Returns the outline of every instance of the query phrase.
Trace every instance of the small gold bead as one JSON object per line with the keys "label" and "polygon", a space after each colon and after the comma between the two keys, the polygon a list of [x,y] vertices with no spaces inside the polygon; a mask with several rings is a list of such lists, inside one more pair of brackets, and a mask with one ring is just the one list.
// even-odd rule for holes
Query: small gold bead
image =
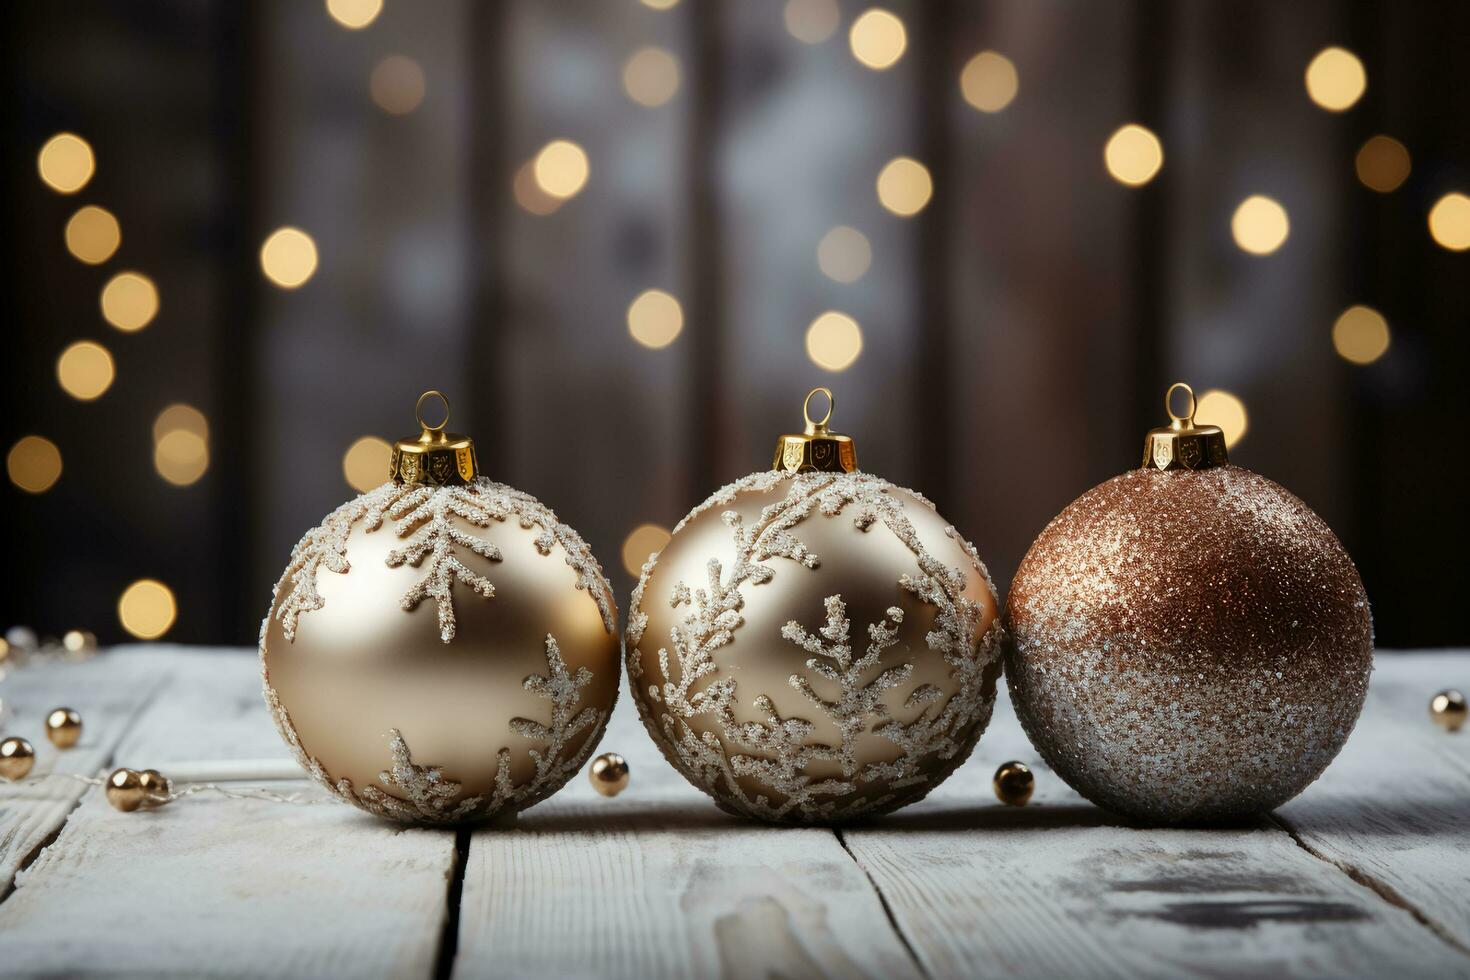
{"label": "small gold bead", "polygon": [[1018,761],[1009,761],[998,767],[993,778],[993,788],[998,799],[1004,804],[1014,806],[1025,806],[1033,794],[1035,784],[1034,777],[1029,767]]}
{"label": "small gold bead", "polygon": [[602,795],[609,797],[616,796],[626,788],[629,782],[630,772],[627,762],[620,754],[608,752],[596,757],[589,768],[589,779],[596,791]]}
{"label": "small gold bead", "polygon": [[24,778],[30,773],[34,763],[35,752],[30,742],[21,737],[9,737],[0,742],[0,776],[7,780],[16,781]]}
{"label": "small gold bead", "polygon": [[105,794],[110,804],[116,809],[123,812],[136,811],[145,801],[139,772],[126,768],[119,768],[110,775],[105,786]]}
{"label": "small gold bead", "polygon": [[167,777],[152,768],[139,772],[139,782],[145,798],[145,805],[154,806],[162,805],[168,802],[168,798],[171,791],[171,784]]}
{"label": "small gold bead", "polygon": [[59,749],[69,749],[78,743],[82,732],[82,719],[78,712],[68,707],[57,707],[48,714],[45,722],[46,734],[50,742]]}
{"label": "small gold bead", "polygon": [[1456,732],[1465,724],[1467,717],[1467,706],[1465,696],[1458,690],[1448,689],[1436,694],[1430,702],[1429,711],[1433,721],[1450,732]]}

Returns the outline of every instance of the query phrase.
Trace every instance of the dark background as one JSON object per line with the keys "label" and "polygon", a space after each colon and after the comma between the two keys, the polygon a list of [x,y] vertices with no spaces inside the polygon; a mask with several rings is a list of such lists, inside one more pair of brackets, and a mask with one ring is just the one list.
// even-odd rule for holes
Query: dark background
{"label": "dark background", "polygon": [[[1470,255],[1437,246],[1425,217],[1443,193],[1470,190],[1470,5],[1237,2],[886,2],[907,26],[908,50],[889,71],[870,71],[852,57],[847,30],[866,5],[841,0],[839,28],[821,44],[802,44],[785,29],[782,0],[683,0],[664,12],[627,0],[408,3],[392,0],[366,30],[344,30],[317,1],[227,2],[10,3],[4,42],[4,446],[37,432],[61,447],[63,477],[38,496],[3,482],[5,575],[0,623],[126,639],[115,606],[128,582],[156,577],[177,594],[176,641],[252,643],[272,585],[298,536],[349,495],[341,456],[358,436],[412,436],[414,398],[434,386],[453,400],[453,428],[474,435],[486,474],[537,494],[587,537],[625,597],[624,536],[645,521],[668,527],[719,484],[769,463],[774,436],[795,426],[806,389],[826,383],[839,395],[835,427],[856,437],[863,467],[924,492],[981,549],[1003,589],[1033,536],[1070,499],[1136,461],[1169,381],[1235,393],[1250,419],[1231,458],[1293,489],[1336,528],[1363,571],[1382,646],[1462,644],[1467,469],[1462,415]],[[556,137],[580,143],[592,163],[589,184],[550,216],[528,213],[511,193],[514,172]],[[189,487],[170,486],[153,469],[153,418],[175,401],[197,406],[209,420],[209,470]],[[1350,48],[1367,68],[1368,90],[1349,111],[1329,113],[1307,98],[1303,69],[1328,44]],[[1130,189],[1108,177],[1101,148],[1124,122],[1143,123],[1162,138],[1166,164],[1148,185]],[[97,293],[121,269],[141,269],[158,284],[162,310],[144,330],[124,335],[100,318]],[[316,276],[296,291],[271,286],[256,257],[263,239],[283,224],[307,229],[321,254]],[[1001,113],[979,113],[959,96],[960,68],[984,49],[1005,53],[1019,71],[1019,96]],[[57,131],[80,133],[97,154],[97,174],[78,194],[58,195],[38,179],[36,152]],[[1289,240],[1269,257],[1245,254],[1230,237],[1233,208],[1257,192],[1280,200],[1292,220]],[[81,403],[57,386],[56,359],[77,338],[102,342],[116,361],[117,380],[99,400]],[[682,67],[678,93],[657,109],[633,103],[619,81],[625,59],[647,44],[668,49]],[[1338,358],[1330,334],[1338,313],[1359,302],[1381,310],[1393,332],[1387,355],[1365,367]],[[849,370],[829,374],[805,356],[806,325],[829,308],[860,322],[865,349]],[[872,188],[883,163],[904,154],[926,163],[935,197],[911,220],[883,211]],[[681,299],[685,329],[662,351],[634,344],[623,319],[631,299],[654,286]],[[122,249],[96,268],[69,256],[61,229],[82,204],[105,205],[122,224]],[[394,53],[415,59],[427,80],[423,103],[403,116],[382,111],[368,93],[372,67]],[[824,277],[814,255],[823,233],[839,223],[860,228],[872,243],[872,268],[850,285]],[[1409,147],[1413,172],[1392,194],[1363,187],[1353,169],[1358,146],[1381,132]]]}

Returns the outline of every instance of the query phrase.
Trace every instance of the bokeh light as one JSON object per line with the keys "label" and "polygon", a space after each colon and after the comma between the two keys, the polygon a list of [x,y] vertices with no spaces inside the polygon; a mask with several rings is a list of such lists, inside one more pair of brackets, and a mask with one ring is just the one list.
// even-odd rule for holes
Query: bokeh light
{"label": "bokeh light", "polygon": [[142,579],[134,582],[125,589],[118,602],[118,616],[122,626],[130,635],[143,640],[157,639],[167,633],[174,623],[177,612],[175,597],[170,589],[164,583],[151,579]]}
{"label": "bokeh light", "polygon": [[370,76],[370,90],[373,101],[383,110],[394,115],[403,115],[413,112],[422,102],[426,93],[426,80],[422,69],[416,60],[403,55],[394,54],[383,58],[373,69]]}
{"label": "bokeh light", "polygon": [[1442,196],[1435,204],[1428,215],[1428,225],[1432,236],[1439,245],[1453,251],[1463,251],[1470,247],[1470,198],[1462,193],[1454,192]]}
{"label": "bokeh light", "polygon": [[1361,61],[1351,52],[1342,47],[1327,47],[1317,54],[1308,65],[1305,74],[1306,89],[1313,102],[1325,109],[1335,112],[1344,111],[1354,105],[1363,95],[1367,84],[1366,73]]}
{"label": "bokeh light", "polygon": [[894,13],[881,8],[871,8],[856,18],[850,29],[849,40],[853,55],[860,63],[874,70],[885,70],[897,62],[903,54],[907,45],[906,31],[902,22]]}
{"label": "bokeh light", "polygon": [[67,249],[76,259],[91,265],[101,264],[109,259],[119,247],[121,238],[119,225],[115,216],[105,209],[94,205],[87,205],[78,210],[67,223],[64,235]]}
{"label": "bokeh light", "polygon": [[988,113],[999,112],[1008,106],[1017,95],[1019,84],[1018,73],[1013,63],[1005,56],[993,51],[983,51],[970,59],[963,68],[960,77],[961,95],[967,103],[978,110]]}
{"label": "bokeh light", "polygon": [[680,83],[680,68],[677,59],[667,50],[657,47],[645,47],[634,53],[625,63],[622,73],[623,86],[630,99],[639,104],[649,107],[656,107],[665,104],[677,93]]}
{"label": "bokeh light", "polygon": [[168,433],[178,430],[190,432],[207,441],[209,433],[207,419],[197,408],[183,403],[174,403],[162,410],[155,419],[152,432],[155,443],[162,440]]}
{"label": "bokeh light", "polygon": [[797,40],[807,44],[818,44],[830,38],[840,24],[840,11],[836,0],[788,0],[783,11],[783,18],[787,31]]}
{"label": "bokeh light", "polygon": [[656,10],[667,10],[675,6],[680,0],[641,0],[644,6]]}
{"label": "bokeh light", "polygon": [[520,207],[533,215],[542,216],[550,215],[559,209],[563,203],[560,199],[553,197],[542,190],[536,181],[534,173],[534,159],[523,164],[513,177],[512,186],[514,197]]}
{"label": "bokeh light", "polygon": [[1142,186],[1150,181],[1163,166],[1163,151],[1161,143],[1155,134],[1144,126],[1134,123],[1128,123],[1116,130],[1106,143],[1104,154],[1105,165],[1110,175],[1119,182],[1132,187]]}
{"label": "bokeh light", "polygon": [[52,136],[42,147],[37,157],[38,170],[43,181],[55,191],[65,194],[75,193],[89,182],[95,171],[95,159],[90,145],[83,139],[75,134],[63,132]]}
{"label": "bokeh light", "polygon": [[670,531],[665,527],[655,524],[642,524],[628,534],[622,546],[621,556],[624,568],[630,575],[637,577],[641,575],[642,567],[651,555],[661,551],[671,539]]}
{"label": "bokeh light", "polygon": [[298,228],[286,226],[272,232],[262,244],[259,255],[261,267],[267,279],[277,286],[286,289],[295,289],[309,280],[316,270],[318,263],[318,253],[314,241],[309,234]]}
{"label": "bokeh light", "polygon": [[1269,197],[1261,195],[1253,195],[1243,200],[1232,215],[1231,228],[1236,243],[1242,250],[1255,255],[1267,255],[1276,251],[1287,240],[1289,233],[1289,219],[1286,211],[1280,203]]}
{"label": "bokeh light", "polygon": [[1388,350],[1391,340],[1390,329],[1386,320],[1378,311],[1364,305],[1354,305],[1343,312],[1334,323],[1332,331],[1332,340],[1334,348],[1339,355],[1349,362],[1360,365],[1370,364],[1379,359]]}
{"label": "bokeh light", "polygon": [[103,288],[100,299],[101,308],[104,319],[115,328],[127,332],[137,331],[145,327],[154,319],[159,309],[159,294],[151,278],[133,271],[116,274]]}
{"label": "bokeh light", "polygon": [[91,401],[105,393],[114,380],[115,374],[113,359],[105,347],[90,341],[79,341],[68,346],[59,357],[57,363],[57,376],[62,389],[68,394],[81,401]]}
{"label": "bokeh light", "polygon": [[924,165],[909,157],[899,157],[889,162],[881,171],[876,182],[877,195],[882,206],[894,214],[904,217],[912,216],[923,209],[932,196],[933,186],[929,172]]}
{"label": "bokeh light", "polygon": [[590,166],[587,154],[578,144],[564,139],[550,141],[534,158],[533,171],[536,183],[542,192],[554,198],[564,200],[571,198],[581,191],[589,178]]}
{"label": "bokeh light", "polygon": [[89,631],[73,629],[67,631],[62,638],[62,644],[65,649],[72,652],[78,652],[89,649],[94,648],[96,644],[96,637]]}
{"label": "bokeh light", "polygon": [[642,346],[653,349],[660,349],[667,346],[675,340],[683,328],[683,313],[679,301],[669,293],[656,289],[649,289],[639,295],[630,305],[627,311],[627,326],[632,337]]}
{"label": "bokeh light", "polygon": [[819,242],[817,249],[818,266],[824,274],[837,282],[850,283],[862,277],[870,266],[872,255],[871,246],[866,236],[856,229],[846,226],[837,226],[828,231]]}
{"label": "bokeh light", "polygon": [[342,26],[352,31],[368,27],[381,13],[383,6],[383,0],[326,0],[325,6],[330,16]]}
{"label": "bokeh light", "polygon": [[27,435],[16,442],[7,453],[6,463],[8,476],[13,484],[28,493],[37,494],[47,491],[56,483],[62,472],[62,458],[58,447],[50,440],[38,435]]}
{"label": "bokeh light", "polygon": [[1355,159],[1355,167],[1358,178],[1367,187],[1381,193],[1388,193],[1398,188],[1407,178],[1411,171],[1411,159],[1407,148],[1397,140],[1382,134],[1369,138],[1359,150]]}
{"label": "bokeh light", "polygon": [[843,313],[835,311],[827,311],[818,316],[810,325],[806,334],[806,347],[808,355],[813,362],[823,369],[834,372],[840,372],[851,366],[861,353],[863,345],[860,327],[854,319]]}
{"label": "bokeh light", "polygon": [[1222,430],[1227,447],[1232,447],[1242,439],[1248,430],[1248,419],[1244,403],[1235,395],[1226,391],[1216,389],[1207,391],[1199,397],[1195,414],[1196,423],[1216,425]]}
{"label": "bokeh light", "polygon": [[172,485],[181,487],[191,485],[201,479],[208,470],[210,459],[207,439],[194,431],[180,428],[168,431],[156,440],[154,448],[154,464],[159,476]]}
{"label": "bokeh light", "polygon": [[381,485],[388,480],[392,446],[380,437],[368,435],[356,439],[343,455],[342,466],[344,477],[349,486],[359,492],[365,492]]}

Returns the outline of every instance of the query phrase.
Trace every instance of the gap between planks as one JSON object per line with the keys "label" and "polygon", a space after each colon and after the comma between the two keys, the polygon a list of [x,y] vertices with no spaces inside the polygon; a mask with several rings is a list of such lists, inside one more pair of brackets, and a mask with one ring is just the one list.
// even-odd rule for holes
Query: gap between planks
{"label": "gap between planks", "polygon": [[858,859],[849,846],[842,827],[837,827],[832,829],[837,841],[843,850],[864,875],[877,897],[892,930],[911,959],[917,971],[927,980],[932,980],[932,975],[928,967],[918,954],[910,938],[902,927],[891,905],[888,897],[871,873]]}

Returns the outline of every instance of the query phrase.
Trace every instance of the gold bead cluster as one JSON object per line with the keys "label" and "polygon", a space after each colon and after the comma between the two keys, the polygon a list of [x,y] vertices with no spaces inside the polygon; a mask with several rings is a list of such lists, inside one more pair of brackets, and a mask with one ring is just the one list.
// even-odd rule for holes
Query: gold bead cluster
{"label": "gold bead cluster", "polygon": [[116,809],[122,812],[132,812],[142,808],[153,808],[170,802],[172,790],[170,780],[155,769],[148,769],[140,771],[128,768],[118,768],[112,772],[105,782],[104,789],[107,800]]}

